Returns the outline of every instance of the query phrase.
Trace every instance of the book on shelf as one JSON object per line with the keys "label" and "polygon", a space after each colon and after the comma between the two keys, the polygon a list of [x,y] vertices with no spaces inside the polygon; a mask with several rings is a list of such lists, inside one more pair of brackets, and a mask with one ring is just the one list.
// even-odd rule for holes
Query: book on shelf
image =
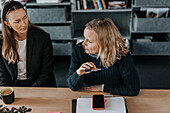
{"label": "book on shelf", "polygon": [[148,8],[147,11],[146,17],[149,18],[164,18],[168,17],[169,8]]}
{"label": "book on shelf", "polygon": [[95,9],[97,9],[98,8],[96,2],[96,0],[92,0],[94,8]]}
{"label": "book on shelf", "polygon": [[103,9],[106,9],[106,5],[104,0],[101,0],[103,7]]}
{"label": "book on shelf", "polygon": [[77,0],[76,4],[77,2],[77,8],[78,10],[83,9],[83,10],[92,9],[97,9],[101,10],[110,9],[127,8],[127,0]]}
{"label": "book on shelf", "polygon": [[80,9],[84,9],[83,4],[83,0],[80,0]]}
{"label": "book on shelf", "polygon": [[95,9],[99,9],[99,5],[97,1],[98,0],[95,0],[95,1],[97,8]]}
{"label": "book on shelf", "polygon": [[89,10],[90,9],[94,9],[93,5],[92,0],[88,0],[87,5]]}
{"label": "book on shelf", "polygon": [[80,10],[80,0],[77,0],[77,9]]}
{"label": "book on shelf", "polygon": [[84,10],[87,10],[87,4],[86,0],[83,0],[83,4]]}
{"label": "book on shelf", "polygon": [[125,0],[123,1],[124,0],[120,1],[110,0],[108,3],[108,9],[117,8],[127,8],[127,2]]}
{"label": "book on shelf", "polygon": [[99,6],[99,10],[102,10],[103,9],[102,5],[101,0],[97,0],[98,6]]}
{"label": "book on shelf", "polygon": [[109,0],[78,0],[76,1],[77,7],[76,5],[77,9],[77,10],[84,9],[82,10],[93,9],[99,9],[100,10],[107,9],[108,4],[107,6],[108,3],[106,2]]}
{"label": "book on shelf", "polygon": [[146,14],[146,18],[167,18],[169,14],[169,8],[141,8],[140,11],[145,11]]}

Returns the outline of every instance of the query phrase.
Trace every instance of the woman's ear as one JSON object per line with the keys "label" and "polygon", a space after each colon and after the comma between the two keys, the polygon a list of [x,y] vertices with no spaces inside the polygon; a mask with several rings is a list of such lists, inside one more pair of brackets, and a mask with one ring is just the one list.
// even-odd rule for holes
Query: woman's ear
{"label": "woman's ear", "polygon": [[3,23],[9,27],[11,27],[11,26],[7,21],[3,21],[5,22]]}

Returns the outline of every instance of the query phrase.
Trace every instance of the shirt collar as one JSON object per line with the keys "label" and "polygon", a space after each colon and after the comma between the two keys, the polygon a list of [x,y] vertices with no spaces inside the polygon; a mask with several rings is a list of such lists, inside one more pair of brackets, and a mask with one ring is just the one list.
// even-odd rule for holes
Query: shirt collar
{"label": "shirt collar", "polygon": [[87,54],[90,56],[94,58],[97,58],[97,55],[93,54]]}

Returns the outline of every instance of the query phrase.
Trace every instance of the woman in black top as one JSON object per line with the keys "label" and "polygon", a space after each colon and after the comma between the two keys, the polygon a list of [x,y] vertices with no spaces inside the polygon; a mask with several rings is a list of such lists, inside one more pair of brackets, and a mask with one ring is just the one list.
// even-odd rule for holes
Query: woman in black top
{"label": "woman in black top", "polygon": [[53,71],[53,55],[52,46],[49,34],[45,32],[39,28],[34,25],[30,23],[27,15],[22,4],[18,2],[14,1],[9,1],[4,3],[2,10],[1,20],[2,24],[2,28],[3,40],[1,40],[0,59],[0,86],[56,86]]}
{"label": "woman in black top", "polygon": [[127,46],[125,46],[125,42],[123,38],[117,28],[114,24],[111,19],[107,18],[103,19],[95,19],[89,22],[86,26],[84,31],[84,35],[85,39],[83,43],[80,43],[77,45],[75,47],[72,54],[70,67],[69,72],[67,76],[67,81],[68,85],[71,89],[75,91],[80,89],[90,91],[102,91],[118,95],[129,95],[133,96],[138,95],[140,88],[140,83],[138,75],[132,58],[130,54]]}

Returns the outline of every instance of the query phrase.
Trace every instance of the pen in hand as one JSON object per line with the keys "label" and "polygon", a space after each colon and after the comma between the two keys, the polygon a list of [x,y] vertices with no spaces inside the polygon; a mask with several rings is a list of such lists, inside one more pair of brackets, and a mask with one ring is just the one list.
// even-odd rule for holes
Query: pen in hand
{"label": "pen in hand", "polygon": [[94,68],[96,69],[86,70],[85,71],[85,72],[96,71],[102,70],[106,70],[106,68]]}

